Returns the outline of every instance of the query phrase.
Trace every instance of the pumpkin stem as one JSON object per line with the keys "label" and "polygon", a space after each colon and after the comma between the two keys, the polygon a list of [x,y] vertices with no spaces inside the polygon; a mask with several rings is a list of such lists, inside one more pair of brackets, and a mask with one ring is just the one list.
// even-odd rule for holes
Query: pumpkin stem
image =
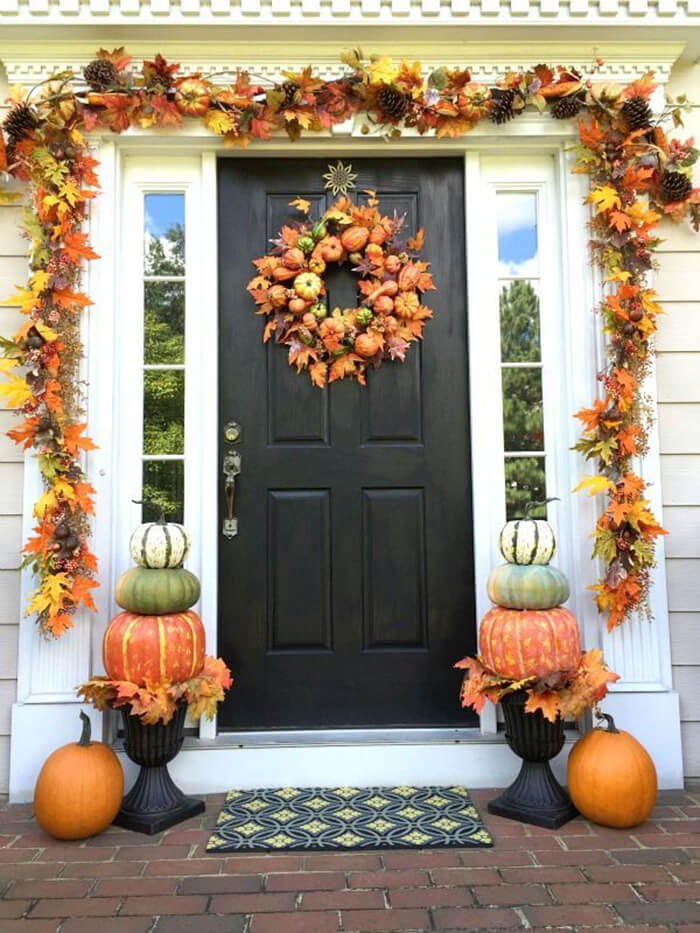
{"label": "pumpkin stem", "polygon": [[546,506],[549,502],[556,501],[561,501],[560,497],[549,497],[543,500],[533,501],[526,504],[523,514],[523,518],[527,519],[532,509],[539,506]]}
{"label": "pumpkin stem", "polygon": [[[143,505],[145,504],[154,507],[158,507],[154,501],[149,499],[135,500],[131,499],[133,504]],[[160,517],[157,519],[156,524],[163,525],[167,524],[166,515],[165,511],[162,508],[160,512]]]}
{"label": "pumpkin stem", "polygon": [[606,725],[606,731],[613,734],[620,733],[616,726],[613,716],[609,714],[601,712],[600,710],[596,709],[595,713],[597,720],[604,720]]}
{"label": "pumpkin stem", "polygon": [[82,721],[82,730],[78,745],[85,747],[91,745],[91,720],[82,709],[80,712],[80,717]]}

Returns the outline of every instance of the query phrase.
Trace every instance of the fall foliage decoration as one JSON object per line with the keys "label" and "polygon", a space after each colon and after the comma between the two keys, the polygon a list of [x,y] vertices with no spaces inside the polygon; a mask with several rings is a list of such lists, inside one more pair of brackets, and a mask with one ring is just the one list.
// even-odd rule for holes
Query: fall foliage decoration
{"label": "fall foliage decoration", "polygon": [[[23,228],[29,242],[30,279],[6,303],[19,306],[27,319],[12,339],[2,339],[0,397],[23,418],[9,434],[15,442],[36,452],[45,488],[35,507],[36,529],[25,546],[25,562],[37,575],[37,587],[27,607],[44,633],[58,637],[73,625],[72,617],[80,606],[92,610],[97,565],[88,543],[94,491],[85,476],[84,456],[96,445],[86,436],[79,373],[81,312],[92,303],[80,288],[81,265],[97,258],[84,229],[89,201],[98,194],[98,181],[85,133],[100,127],[120,134],[132,127],[180,128],[186,119],[198,119],[227,145],[242,146],[283,131],[294,141],[305,132],[320,132],[362,113],[365,132],[395,138],[405,126],[421,134],[458,138],[484,120],[504,124],[533,109],[559,120],[578,116],[579,150],[575,171],[589,175],[593,257],[604,273],[607,287],[600,311],[608,346],[599,399],[578,414],[584,428],[577,449],[598,468],[582,487],[606,495],[606,506],[595,528],[594,552],[606,569],[596,589],[597,604],[612,628],[646,606],[656,536],[664,533],[649,509],[643,482],[632,465],[646,450],[650,413],[641,387],[651,362],[659,303],[647,280],[659,241],[656,228],[663,217],[700,224],[700,191],[692,187],[692,167],[699,155],[692,142],[668,139],[662,127],[672,119],[677,126],[685,100],[679,99],[656,112],[650,101],[656,87],[650,74],[624,87],[560,66],[539,65],[521,72],[510,72],[492,86],[474,81],[468,69],[437,67],[426,77],[420,65],[350,51],[341,56],[348,70],[335,80],[324,80],[310,68],[283,74],[281,82],[267,87],[239,68],[226,86],[203,74],[183,75],[160,55],[135,67],[122,49],[100,50],[81,75],[65,70],[27,92],[14,91],[0,138],[0,170],[30,186]],[[332,313],[324,327],[337,338],[340,364],[333,372],[359,378],[387,352],[388,336],[375,326],[333,323]],[[321,326],[315,318],[316,330],[300,352],[318,381],[339,360],[314,359],[309,351]],[[304,290],[284,305],[296,323],[301,304],[318,285],[306,278]],[[343,243],[326,244],[327,262],[341,259]],[[416,325],[410,305],[398,326]]]}
{"label": "fall foliage decoration", "polygon": [[[308,216],[311,202],[299,197],[290,202],[305,218],[284,227],[273,241],[273,251],[253,261],[258,273],[246,286],[255,301],[257,313],[268,317],[262,338],[287,346],[289,363],[299,372],[307,370],[312,384],[321,388],[334,381],[350,377],[365,385],[367,368],[379,368],[385,360],[404,360],[410,343],[421,338],[425,322],[433,313],[421,301],[424,293],[435,288],[427,263],[417,259],[424,240],[422,229],[413,237],[402,237],[405,217],[396,215],[392,218],[381,214],[375,191],[367,191],[367,204],[355,204],[344,194],[314,222]],[[359,306],[329,311],[323,273],[330,264],[349,262],[358,276]]]}
{"label": "fall foliage decoration", "polygon": [[570,795],[576,807],[584,817],[605,826],[617,828],[628,828],[644,822],[649,816],[656,802],[657,776],[653,761],[642,745],[628,732],[617,729],[613,717],[604,713],[596,713],[597,717],[605,721],[606,728],[596,727],[578,740],[571,751],[567,766],[567,782]]}
{"label": "fall foliage decoration", "polygon": [[146,681],[143,686],[128,680],[112,679],[105,677],[93,677],[79,688],[78,694],[99,709],[130,707],[129,714],[139,717],[144,724],[169,723],[175,713],[177,704],[182,701],[188,703],[188,715],[196,721],[203,716],[210,719],[214,717],[218,703],[223,701],[225,693],[232,685],[233,681],[229,670],[223,660],[205,655],[202,667],[198,674],[186,680],[175,682],[167,680]]}
{"label": "fall foliage decoration", "polygon": [[524,711],[530,713],[540,710],[549,721],[555,722],[557,717],[577,719],[585,710],[592,708],[606,696],[609,684],[618,680],[620,676],[609,670],[605,664],[600,649],[581,653],[576,664],[569,670],[553,672],[543,677],[535,675],[519,679],[510,678],[497,673],[483,664],[479,658],[465,657],[454,666],[465,671],[460,694],[461,705],[480,713],[488,700],[496,705],[505,695],[524,689],[528,693]]}
{"label": "fall foliage decoration", "polygon": [[81,710],[82,732],[79,742],[63,746],[52,753],[43,765],[38,777],[34,797],[34,815],[41,828],[55,838],[65,840],[83,839],[100,833],[111,824],[121,806],[123,791],[123,770],[112,748],[101,742],[91,741],[90,718]]}

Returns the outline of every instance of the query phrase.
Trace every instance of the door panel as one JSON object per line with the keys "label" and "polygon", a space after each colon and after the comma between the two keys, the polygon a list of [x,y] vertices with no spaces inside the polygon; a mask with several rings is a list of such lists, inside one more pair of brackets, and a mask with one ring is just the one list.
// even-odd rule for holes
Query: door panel
{"label": "door panel", "polygon": [[[406,213],[409,234],[425,226],[423,258],[430,262],[438,290],[425,296],[436,317],[426,325],[424,342],[412,344],[405,363],[389,363],[369,373],[367,388],[346,380],[319,391],[288,365],[286,348],[262,342],[263,323],[244,289],[255,271],[251,260],[264,254],[281,227],[298,216],[289,204],[298,194],[312,202],[311,217],[316,217],[334,200],[322,187],[326,163],[320,160],[225,159],[219,165],[221,421],[236,420],[242,425],[242,471],[237,484],[238,537],[219,541],[219,649],[237,680],[219,715],[222,729],[459,725],[474,721],[458,707],[459,673],[451,668],[455,660],[475,648],[472,536],[468,421],[463,166],[459,159],[354,160],[359,198],[367,188],[377,189],[383,214]],[[357,305],[357,279],[347,266],[327,270],[328,307]],[[221,439],[221,457],[230,446]]]}

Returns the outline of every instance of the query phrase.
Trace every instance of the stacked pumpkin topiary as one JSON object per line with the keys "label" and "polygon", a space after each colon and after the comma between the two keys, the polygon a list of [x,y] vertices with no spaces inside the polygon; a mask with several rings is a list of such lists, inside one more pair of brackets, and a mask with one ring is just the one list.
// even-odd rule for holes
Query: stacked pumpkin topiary
{"label": "stacked pumpkin topiary", "polygon": [[549,564],[556,547],[554,532],[547,520],[523,519],[507,522],[500,535],[499,546],[506,563],[492,570],[487,582],[487,595],[496,605],[481,621],[479,634],[480,656],[486,666],[501,676],[518,680],[533,677],[544,677],[554,672],[576,669],[582,653],[578,625],[572,613],[560,605],[568,599],[570,591],[568,581],[562,572]]}
{"label": "stacked pumpkin topiary", "polygon": [[126,571],[117,582],[115,597],[118,604],[124,611],[115,617],[105,631],[103,642],[103,660],[106,673],[113,680],[129,681],[139,685],[186,681],[198,675],[203,668],[205,653],[205,632],[200,617],[190,609],[199,599],[201,590],[198,578],[182,566],[190,546],[190,538],[183,526],[162,521],[139,525],[130,538],[130,553],[137,566]]}

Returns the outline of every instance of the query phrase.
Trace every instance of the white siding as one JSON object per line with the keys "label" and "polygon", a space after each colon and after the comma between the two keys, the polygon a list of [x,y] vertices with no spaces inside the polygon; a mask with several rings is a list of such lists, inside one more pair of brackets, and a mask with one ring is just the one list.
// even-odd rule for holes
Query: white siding
{"label": "white siding", "polygon": [[[687,228],[665,223],[657,288],[668,313],[661,318],[658,345],[659,430],[662,459],[662,487],[665,526],[670,533],[666,541],[666,557],[671,615],[672,652],[674,684],[680,695],[685,775],[689,777],[700,777],[700,589],[700,277],[697,273],[700,263],[700,237]],[[670,91],[675,95],[686,91],[691,98],[700,81],[700,66],[683,65],[675,67]],[[679,130],[679,135],[700,137],[700,106],[685,117],[685,130]]]}
{"label": "white siding", "polygon": [[[7,793],[9,778],[9,743],[11,706],[16,694],[18,628],[20,616],[19,577],[22,495],[22,453],[5,435],[5,431],[13,424],[14,414],[3,410],[0,414],[0,793]],[[18,223],[22,209],[15,206],[0,205],[0,298],[5,299],[13,292],[15,284],[22,284],[26,278],[25,241],[20,237]],[[0,335],[12,335],[20,318],[16,309],[0,307]],[[4,101],[8,92],[4,74],[0,69],[0,101]],[[4,117],[5,108],[0,105],[0,119]]]}

